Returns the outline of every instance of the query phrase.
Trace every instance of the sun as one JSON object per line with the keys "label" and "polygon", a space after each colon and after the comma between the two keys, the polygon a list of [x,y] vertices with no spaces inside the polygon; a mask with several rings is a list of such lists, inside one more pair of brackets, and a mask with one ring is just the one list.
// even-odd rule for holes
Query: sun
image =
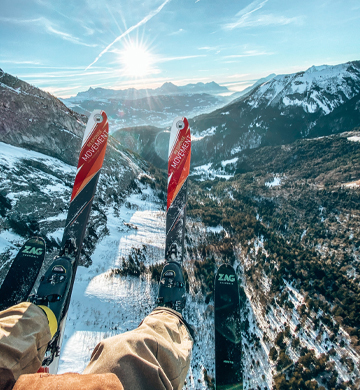
{"label": "sun", "polygon": [[137,78],[145,76],[153,72],[154,59],[151,53],[145,46],[138,43],[128,43],[124,49],[121,53],[120,60],[123,66],[123,69],[126,75]]}

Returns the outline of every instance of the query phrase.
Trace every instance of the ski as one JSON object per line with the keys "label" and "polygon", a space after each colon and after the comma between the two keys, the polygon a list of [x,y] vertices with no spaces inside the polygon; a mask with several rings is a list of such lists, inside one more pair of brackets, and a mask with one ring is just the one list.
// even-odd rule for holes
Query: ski
{"label": "ski", "polygon": [[238,390],[243,389],[243,382],[241,360],[241,335],[240,306],[238,282],[234,268],[228,264],[222,264],[219,268],[215,278],[215,377],[216,389]]}
{"label": "ski", "polygon": [[61,346],[64,333],[67,315],[84,237],[88,220],[107,146],[108,132],[109,127],[106,113],[101,110],[94,110],[90,116],[85,130],[80,153],[79,160],[64,231],[59,256],[53,263],[43,277],[38,290],[36,300],[45,295],[47,288],[54,292],[54,299],[52,305],[60,314],[60,319],[57,332],[49,344],[43,363],[45,372],[56,373],[58,368]]}
{"label": "ski", "polygon": [[39,237],[33,237],[28,240],[25,243],[19,251],[12,264],[0,288],[0,311],[4,310],[13,305],[26,301],[35,283],[42,265],[45,257],[46,247],[45,241]]}
{"label": "ski", "polygon": [[176,261],[182,264],[184,253],[184,243],[185,227],[186,211],[188,176],[189,175],[191,154],[191,138],[190,129],[188,121],[185,117],[177,117],[173,122],[170,135],[168,159],[168,178],[167,201],[166,228],[165,261]]}

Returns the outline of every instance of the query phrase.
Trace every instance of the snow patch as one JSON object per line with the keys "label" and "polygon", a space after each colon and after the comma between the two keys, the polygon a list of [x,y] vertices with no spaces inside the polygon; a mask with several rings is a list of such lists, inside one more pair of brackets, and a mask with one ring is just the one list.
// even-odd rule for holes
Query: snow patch
{"label": "snow patch", "polygon": [[348,137],[347,140],[349,141],[356,142],[360,142],[360,136],[350,136],[352,137]]}
{"label": "snow patch", "polygon": [[224,172],[221,170],[216,170],[211,168],[213,163],[209,163],[204,165],[197,167],[196,166],[191,174],[191,176],[195,176],[200,175],[201,177],[200,181],[208,180],[212,180],[216,178],[216,177],[221,178],[228,180],[234,176],[233,174],[228,174]]}
{"label": "snow patch", "polygon": [[207,226],[206,228],[207,232],[215,233],[219,233],[225,229],[221,226],[219,225],[215,227],[213,227]]}
{"label": "snow patch", "polygon": [[266,186],[271,188],[272,187],[280,186],[281,184],[281,178],[279,177],[274,177],[272,181],[270,182],[266,182],[265,185]]}
{"label": "snow patch", "polygon": [[214,135],[216,131],[217,127],[218,126],[214,126],[212,127],[207,129],[199,133],[195,133],[191,135],[192,142],[193,141],[198,141],[206,137]]}
{"label": "snow patch", "polygon": [[236,163],[238,161],[238,157],[235,157],[235,158],[228,160],[222,161],[221,164],[224,168],[227,165]]}

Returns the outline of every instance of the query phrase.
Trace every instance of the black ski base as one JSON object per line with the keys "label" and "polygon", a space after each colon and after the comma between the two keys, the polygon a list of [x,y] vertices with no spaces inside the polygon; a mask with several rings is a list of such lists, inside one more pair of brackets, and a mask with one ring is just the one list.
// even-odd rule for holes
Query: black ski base
{"label": "black ski base", "polygon": [[21,302],[26,301],[35,283],[44,260],[46,249],[45,241],[39,237],[33,237],[27,241],[22,247],[15,258],[0,288],[0,311],[4,310]]}
{"label": "black ski base", "polygon": [[187,192],[187,180],[186,180],[180,190],[173,202],[167,211],[166,222],[166,232],[165,255],[165,260],[169,262],[171,261],[175,261],[182,264],[184,255],[184,240],[185,230],[186,214]]}
{"label": "black ski base", "polygon": [[237,277],[232,266],[228,264],[224,264],[219,267],[215,280],[215,367],[216,389],[243,389],[241,341],[241,331],[240,308],[239,294]]}

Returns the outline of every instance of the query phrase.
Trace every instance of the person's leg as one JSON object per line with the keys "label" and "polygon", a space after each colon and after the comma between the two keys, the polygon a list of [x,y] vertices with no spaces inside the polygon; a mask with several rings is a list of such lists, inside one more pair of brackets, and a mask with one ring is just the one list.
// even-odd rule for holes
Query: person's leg
{"label": "person's leg", "polygon": [[40,367],[49,342],[51,339],[51,335],[48,320],[43,310],[31,303],[24,302],[0,312],[0,369],[11,372],[16,381],[21,374],[35,373]]}
{"label": "person's leg", "polygon": [[125,390],[158,389],[182,389],[189,367],[193,340],[182,318],[181,314],[169,308],[159,307],[146,317],[137,329],[105,340],[99,343],[94,350],[89,364],[83,373],[115,373],[119,378]]}

